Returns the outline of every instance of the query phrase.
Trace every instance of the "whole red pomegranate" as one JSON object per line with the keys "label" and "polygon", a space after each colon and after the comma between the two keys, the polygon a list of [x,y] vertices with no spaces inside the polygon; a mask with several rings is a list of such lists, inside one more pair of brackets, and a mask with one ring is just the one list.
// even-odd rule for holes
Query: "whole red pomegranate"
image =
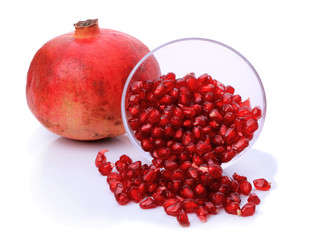
{"label": "whole red pomegranate", "polygon": [[[68,33],[57,37],[49,41],[40,48],[33,58],[28,72],[26,92],[28,106],[37,119],[49,130],[59,135],[76,140],[94,140],[121,135],[124,131],[121,115],[121,98],[124,84],[130,72],[140,59],[149,52],[148,48],[137,39],[127,34],[113,30],[99,28],[97,19],[77,22],[75,26],[75,32]],[[137,73],[140,79],[151,79],[159,77],[160,71],[157,61],[152,57],[148,64]]]}

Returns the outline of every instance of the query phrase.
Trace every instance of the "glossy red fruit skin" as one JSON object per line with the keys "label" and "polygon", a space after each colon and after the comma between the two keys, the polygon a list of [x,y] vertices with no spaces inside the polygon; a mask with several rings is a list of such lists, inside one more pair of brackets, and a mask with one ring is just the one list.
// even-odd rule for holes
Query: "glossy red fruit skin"
{"label": "glossy red fruit skin", "polygon": [[[129,35],[115,30],[99,28],[97,20],[88,20],[75,24],[76,30],[56,37],[44,44],[36,53],[30,65],[27,76],[26,95],[28,105],[31,111],[41,124],[54,133],[64,137],[79,140],[94,140],[118,136],[125,132],[122,122],[120,104],[124,84],[130,72],[140,59],[149,52],[148,48],[137,39]],[[146,70],[137,76],[140,79],[155,79],[161,74],[157,61],[153,58],[146,64]]]}

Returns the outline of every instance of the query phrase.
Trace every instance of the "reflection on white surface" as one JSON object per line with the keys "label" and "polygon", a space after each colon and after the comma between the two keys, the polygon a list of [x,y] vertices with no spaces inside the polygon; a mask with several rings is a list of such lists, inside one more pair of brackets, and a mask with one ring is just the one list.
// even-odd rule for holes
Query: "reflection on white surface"
{"label": "reflection on white surface", "polygon": [[[106,178],[100,175],[94,164],[94,160],[98,151],[103,148],[110,149],[106,155],[109,161],[114,162],[123,154],[127,154],[134,160],[147,161],[132,145],[125,134],[117,138],[91,142],[83,142],[75,141],[59,137],[52,138],[47,144],[43,143],[43,148],[39,149],[31,176],[31,193],[36,205],[49,217],[65,225],[84,226],[95,226],[97,227],[118,224],[125,222],[143,222],[147,224],[157,224],[172,227],[178,227],[176,219],[166,215],[161,207],[149,210],[142,210],[137,204],[131,203],[125,206],[121,206],[116,203],[114,196],[110,191],[106,182]],[[240,160],[225,170],[225,174],[232,175],[234,171],[239,174],[246,175],[251,181],[256,178],[263,177],[272,182],[272,189],[277,188],[274,180],[277,170],[277,162],[270,154],[254,149],[250,149]],[[257,213],[253,217],[237,220],[236,216],[232,216],[224,213],[223,210],[216,216],[211,216],[205,226],[213,225],[217,222],[221,224],[233,223],[238,221],[243,223],[253,221],[258,217],[259,213],[257,208]],[[189,214],[191,225],[202,225],[194,214]],[[34,137],[41,137],[36,134],[29,140],[29,147],[33,148]],[[263,204],[263,199],[270,193],[258,192]]]}

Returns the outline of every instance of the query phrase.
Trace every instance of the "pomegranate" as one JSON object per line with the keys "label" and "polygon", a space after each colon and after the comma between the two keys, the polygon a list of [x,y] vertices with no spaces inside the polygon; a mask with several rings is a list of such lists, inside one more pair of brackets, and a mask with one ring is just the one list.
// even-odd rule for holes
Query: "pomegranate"
{"label": "pomegranate", "polygon": [[[28,106],[37,119],[49,130],[59,135],[76,140],[95,140],[110,137],[114,137],[124,133],[124,128],[122,123],[120,105],[123,87],[128,75],[136,64],[149,50],[144,44],[137,39],[127,34],[113,30],[99,28],[97,19],[77,22],[75,26],[75,32],[64,34],[54,38],[43,45],[36,53],[30,65],[27,77],[26,93]],[[157,62],[153,56],[143,67],[143,71],[137,73],[138,80],[155,79],[160,76],[160,70]]]}

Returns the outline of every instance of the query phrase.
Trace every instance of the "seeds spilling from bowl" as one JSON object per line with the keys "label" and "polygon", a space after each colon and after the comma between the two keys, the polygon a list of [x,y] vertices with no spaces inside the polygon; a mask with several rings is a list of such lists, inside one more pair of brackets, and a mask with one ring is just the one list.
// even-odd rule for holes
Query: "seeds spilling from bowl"
{"label": "seeds spilling from bowl", "polygon": [[[154,80],[135,81],[130,84],[126,100],[128,125],[144,151],[149,152],[152,157],[152,161],[150,165],[137,161],[133,162],[130,157],[123,155],[115,164],[116,172],[112,172],[113,164],[107,161],[105,154],[108,150],[100,150],[96,158],[96,165],[102,175],[107,176],[107,181],[119,204],[124,205],[132,201],[138,203],[143,210],[162,206],[167,214],[175,217],[182,226],[189,226],[188,213],[195,213],[202,222],[206,222],[208,215],[216,215],[221,208],[230,214],[242,216],[252,216],[255,212],[255,206],[260,203],[259,197],[252,191],[253,187],[246,177],[234,173],[232,177],[223,174],[222,164],[230,161],[241,152],[248,147],[259,127],[259,119],[263,116],[260,106],[251,107],[249,98],[243,101],[241,96],[235,93],[235,89],[231,86],[226,86],[205,73],[197,78],[193,72],[181,78],[176,78],[175,73],[169,73]],[[254,185],[257,190],[268,190],[271,185],[265,180],[259,179],[254,181]],[[242,205],[242,196],[247,196],[247,203]]]}

